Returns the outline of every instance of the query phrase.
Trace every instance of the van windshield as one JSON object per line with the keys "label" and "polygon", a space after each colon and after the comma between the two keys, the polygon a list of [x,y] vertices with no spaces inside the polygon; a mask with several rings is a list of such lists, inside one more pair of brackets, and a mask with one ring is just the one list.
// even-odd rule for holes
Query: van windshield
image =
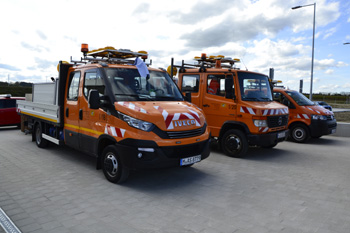
{"label": "van windshield", "polygon": [[238,72],[238,76],[240,87],[241,95],[241,99],[244,101],[259,101],[261,102],[272,101],[272,95],[271,90],[267,76],[251,73],[242,72]]}
{"label": "van windshield", "polygon": [[114,95],[115,95],[116,101],[183,101],[183,97],[174,82],[166,72],[154,71],[149,71],[149,76],[145,77],[141,77],[137,69],[115,68],[105,68],[106,74],[107,77]]}
{"label": "van windshield", "polygon": [[287,94],[300,106],[311,106],[316,104],[307,98],[307,97],[300,93],[295,91],[286,91]]}

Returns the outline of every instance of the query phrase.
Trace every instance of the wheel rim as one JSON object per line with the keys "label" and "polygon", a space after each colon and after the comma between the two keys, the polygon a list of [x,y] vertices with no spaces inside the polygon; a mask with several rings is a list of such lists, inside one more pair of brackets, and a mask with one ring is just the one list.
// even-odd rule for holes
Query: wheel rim
{"label": "wheel rim", "polygon": [[297,128],[295,129],[293,134],[295,139],[299,141],[304,139],[305,135],[305,131],[301,128]]}
{"label": "wheel rim", "polygon": [[36,140],[37,144],[40,144],[41,142],[41,131],[39,126],[38,125],[36,129],[36,133],[35,137],[36,135]]}
{"label": "wheel rim", "polygon": [[108,175],[112,177],[115,177],[117,175],[118,169],[118,162],[114,154],[112,153],[108,153],[105,158],[104,163],[105,169]]}
{"label": "wheel rim", "polygon": [[234,153],[240,151],[242,147],[242,144],[240,138],[236,135],[229,135],[225,141],[225,145],[227,150],[232,153]]}

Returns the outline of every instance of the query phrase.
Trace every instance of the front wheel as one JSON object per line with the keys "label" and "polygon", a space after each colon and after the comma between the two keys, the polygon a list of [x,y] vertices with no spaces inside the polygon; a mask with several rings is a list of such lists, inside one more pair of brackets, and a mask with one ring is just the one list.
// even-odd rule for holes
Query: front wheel
{"label": "front wheel", "polygon": [[35,126],[35,137],[36,145],[40,148],[42,148],[47,147],[48,143],[48,141],[42,137],[42,127],[40,123],[37,123]]}
{"label": "front wheel", "polygon": [[309,139],[310,135],[308,129],[305,125],[301,124],[296,124],[291,128],[290,139],[295,142],[302,143],[306,142]]}
{"label": "front wheel", "polygon": [[121,162],[120,157],[115,146],[113,145],[109,145],[103,150],[102,157],[102,169],[106,179],[113,183],[121,183],[127,179],[129,175],[129,169],[124,166]]}
{"label": "front wheel", "polygon": [[224,153],[229,156],[232,157],[240,157],[244,156],[247,152],[249,147],[247,139],[245,135],[242,131],[235,129],[230,129],[225,133],[221,139],[221,147]]}

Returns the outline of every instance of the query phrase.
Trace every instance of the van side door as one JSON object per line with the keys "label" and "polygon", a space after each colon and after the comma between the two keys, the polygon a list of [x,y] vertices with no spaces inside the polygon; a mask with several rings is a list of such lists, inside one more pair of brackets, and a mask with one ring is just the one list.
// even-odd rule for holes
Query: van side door
{"label": "van side door", "polygon": [[[227,121],[236,119],[237,105],[233,99],[234,98],[226,98],[225,85],[225,80],[228,76],[231,80],[233,78],[231,74],[227,75],[223,74],[206,74],[205,83],[206,88],[203,92],[203,100],[201,108],[202,108],[206,116],[207,121],[210,128],[213,136],[218,136],[220,132],[222,125]],[[234,84],[231,91],[234,93]],[[229,95],[233,97],[233,94]]]}
{"label": "van side door", "polygon": [[65,144],[69,146],[74,148],[79,149],[79,110],[78,112],[79,104],[79,95],[80,87],[79,89],[81,75],[81,71],[74,71],[69,74],[69,78],[67,79],[67,83],[66,96],[64,106],[64,134]]}

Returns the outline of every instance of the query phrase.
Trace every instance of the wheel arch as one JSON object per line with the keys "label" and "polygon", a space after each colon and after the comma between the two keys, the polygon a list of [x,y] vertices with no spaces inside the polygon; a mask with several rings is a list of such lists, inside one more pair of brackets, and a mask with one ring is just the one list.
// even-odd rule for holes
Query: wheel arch
{"label": "wheel arch", "polygon": [[117,143],[116,139],[109,135],[103,134],[98,138],[97,149],[97,154],[96,169],[101,169],[102,167],[101,160],[101,156],[104,149],[105,148],[110,145],[113,145]]}
{"label": "wheel arch", "polygon": [[245,123],[233,121],[226,121],[221,128],[219,136],[219,140],[221,140],[222,137],[226,132],[227,131],[231,129],[236,129],[240,130],[244,133],[246,134],[250,133],[248,126]]}

